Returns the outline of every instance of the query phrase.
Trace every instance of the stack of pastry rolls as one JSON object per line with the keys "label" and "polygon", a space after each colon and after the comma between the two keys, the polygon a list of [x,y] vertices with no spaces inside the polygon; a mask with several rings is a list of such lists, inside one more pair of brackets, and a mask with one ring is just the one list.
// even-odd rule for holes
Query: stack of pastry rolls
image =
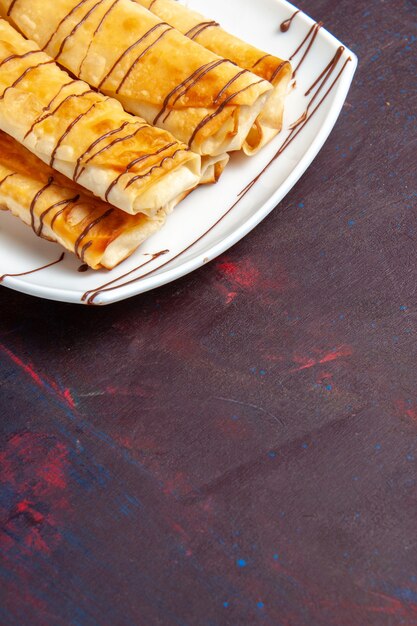
{"label": "stack of pastry rolls", "polygon": [[0,204],[29,224],[37,235],[60,243],[94,269],[115,267],[163,224],[167,214],[198,185],[218,181],[232,151],[243,150],[248,156],[255,153],[281,130],[284,99],[291,74],[290,64],[254,48],[223,31],[219,26],[171,0],[54,0],[54,11],[45,11],[45,0],[0,0],[0,95]]}

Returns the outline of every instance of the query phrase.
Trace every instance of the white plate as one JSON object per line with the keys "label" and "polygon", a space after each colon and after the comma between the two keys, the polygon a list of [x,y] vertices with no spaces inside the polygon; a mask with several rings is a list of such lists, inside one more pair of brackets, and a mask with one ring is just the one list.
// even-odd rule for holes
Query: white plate
{"label": "white plate", "polygon": [[[274,159],[290,133],[289,127],[303,114],[314,92],[308,96],[304,94],[333,58],[341,43],[321,27],[317,33],[312,45],[296,76],[296,85],[287,99],[284,131],[253,159],[235,155],[218,184],[197,190],[177,207],[161,231],[146,242],[135,254],[111,272],[77,272],[80,265],[74,255],[67,253],[62,261],[30,274],[3,278],[3,284],[13,289],[36,296],[66,302],[81,303],[85,293],[112,281],[107,291],[93,292],[94,304],[106,304],[122,300],[168,283],[200,267],[232,246],[263,220],[291,189],[314,159],[333,128],[344,102],[357,65],[357,57],[346,48],[309,110],[309,119],[292,133],[293,141]],[[189,0],[189,6],[221,22],[222,26],[261,48],[287,59],[296,49],[316,22],[301,12],[294,17],[288,32],[281,32],[280,24],[295,12],[297,8],[283,0]],[[0,275],[21,273],[45,266],[58,260],[62,251],[59,246],[36,238],[30,229],[6,212],[0,212]],[[268,167],[245,195],[238,195],[267,165]],[[308,42],[292,62],[295,67],[307,48]],[[165,255],[154,258],[150,254],[169,249]]]}

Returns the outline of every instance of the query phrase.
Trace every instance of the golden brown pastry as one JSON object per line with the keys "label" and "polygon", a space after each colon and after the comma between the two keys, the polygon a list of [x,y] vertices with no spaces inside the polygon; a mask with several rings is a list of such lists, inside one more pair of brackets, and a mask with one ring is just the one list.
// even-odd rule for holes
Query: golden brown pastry
{"label": "golden brown pastry", "polygon": [[248,145],[247,137],[273,89],[271,85],[261,78],[212,53],[183,35],[149,11],[131,0],[54,0],[53,7],[48,8],[43,0],[0,0],[0,12],[14,23],[24,35],[34,40],[61,64],[75,75],[106,94],[117,98],[127,110],[170,132],[200,155],[218,155],[243,148],[252,152],[254,139],[251,134]]}
{"label": "golden brown pastry", "polygon": [[98,196],[132,215],[139,212],[152,215],[161,209],[170,210],[187,191],[193,188],[201,181],[201,158],[190,151],[186,145],[179,142],[168,132],[152,127],[143,120],[125,112],[119,102],[96,92],[84,82],[72,80],[49,56],[39,50],[35,43],[26,40],[6,22],[0,18],[0,128],[18,140],[42,160],[68,177],[75,180]]}
{"label": "golden brown pastry", "polygon": [[161,227],[166,219],[163,210],[152,218],[139,214],[132,216],[94,197],[73,182],[51,169],[12,138],[0,131],[0,208],[7,209],[31,226],[36,235],[59,243],[68,250],[78,255],[82,261],[94,269],[104,268],[111,269],[133,253],[142,242]]}
{"label": "golden brown pastry", "polygon": [[139,4],[152,12],[162,20],[172,26],[191,39],[220,56],[229,59],[242,68],[250,71],[273,84],[274,91],[257,120],[252,132],[247,141],[248,145],[253,144],[253,151],[258,150],[281,130],[284,107],[284,102],[292,72],[290,63],[258,49],[222,29],[217,22],[194,11],[174,0],[134,0]]}

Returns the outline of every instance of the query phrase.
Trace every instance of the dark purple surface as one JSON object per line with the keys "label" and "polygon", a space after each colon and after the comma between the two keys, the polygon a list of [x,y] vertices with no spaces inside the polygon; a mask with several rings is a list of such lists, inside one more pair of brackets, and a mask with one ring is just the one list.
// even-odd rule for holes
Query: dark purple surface
{"label": "dark purple surface", "polygon": [[417,511],[416,264],[415,141],[416,101],[412,91],[415,3],[407,2],[313,0],[299,5],[359,54],[360,66],[336,129],[307,173],[269,218],[224,257],[185,278],[158,291],[106,308],[84,308],[38,300],[1,288],[0,337],[1,488],[0,493],[0,621],[2,625],[218,626],[297,626],[417,624]]}

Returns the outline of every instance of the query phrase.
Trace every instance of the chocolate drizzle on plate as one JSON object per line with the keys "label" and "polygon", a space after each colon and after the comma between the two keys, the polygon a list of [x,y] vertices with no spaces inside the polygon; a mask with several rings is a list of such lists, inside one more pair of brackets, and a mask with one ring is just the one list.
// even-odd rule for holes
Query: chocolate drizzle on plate
{"label": "chocolate drizzle on plate", "polygon": [[120,285],[115,284],[131,275],[140,269],[146,266],[156,259],[165,254],[169,253],[169,250],[164,250],[150,255],[150,259],[143,262],[138,266],[128,272],[117,278],[105,283],[97,288],[88,291],[83,294],[81,301],[91,305],[96,297],[101,293],[114,290],[126,285],[136,282],[139,279],[134,279],[127,281]]}
{"label": "chocolate drizzle on plate", "polygon": [[301,11],[297,10],[292,14],[292,16],[284,21],[280,24],[280,31],[284,33],[288,31],[295,17],[295,16]]}
{"label": "chocolate drizzle on plate", "polygon": [[297,72],[306,58],[323,24],[322,22],[318,22],[313,24],[305,37],[297,48],[294,52],[289,58],[290,61],[293,60],[306,44],[307,46],[298,64],[293,71],[293,77],[295,77]]}
{"label": "chocolate drizzle on plate", "polygon": [[17,277],[26,276],[43,270],[53,266],[59,263],[63,260],[65,256],[65,252],[63,252],[57,260],[50,263],[34,269],[27,271],[19,273],[8,273],[1,276],[0,277],[0,283],[4,281],[5,278],[10,277]]}

